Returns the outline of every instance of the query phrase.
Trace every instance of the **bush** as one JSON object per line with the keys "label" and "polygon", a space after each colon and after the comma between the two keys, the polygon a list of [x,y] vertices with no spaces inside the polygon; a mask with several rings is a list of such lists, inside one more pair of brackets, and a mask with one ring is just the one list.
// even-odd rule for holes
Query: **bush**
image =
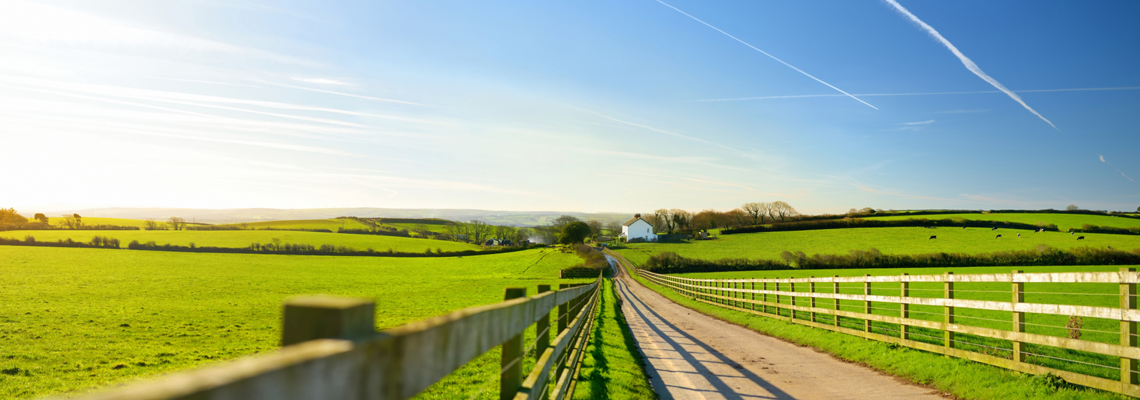
{"label": "bush", "polygon": [[1044,229],[1048,231],[1058,231],[1056,224],[1031,224],[1002,221],[984,221],[966,220],[961,218],[932,220],[924,219],[889,220],[873,220],[854,218],[845,218],[837,220],[823,220],[801,221],[763,225],[758,225],[721,230],[721,234],[730,234],[764,232],[794,231],[805,230],[886,227],[915,227],[938,226],[965,227],[994,227],[1010,229],[1024,229],[1029,230]]}
{"label": "bush", "polygon": [[671,252],[665,252],[651,256],[642,269],[661,274],[702,272],[743,271],[766,270],[779,270],[791,268],[787,263],[775,260],[736,258],[726,258],[718,260],[706,260],[683,257]]}

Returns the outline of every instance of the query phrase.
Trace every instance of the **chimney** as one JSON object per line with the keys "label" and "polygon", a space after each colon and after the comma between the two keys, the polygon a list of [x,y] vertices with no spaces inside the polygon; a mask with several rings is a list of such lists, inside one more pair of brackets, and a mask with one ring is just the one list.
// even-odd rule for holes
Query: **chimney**
{"label": "chimney", "polygon": [[636,213],[638,214],[635,214],[635,218],[641,218],[641,214],[640,213]]}

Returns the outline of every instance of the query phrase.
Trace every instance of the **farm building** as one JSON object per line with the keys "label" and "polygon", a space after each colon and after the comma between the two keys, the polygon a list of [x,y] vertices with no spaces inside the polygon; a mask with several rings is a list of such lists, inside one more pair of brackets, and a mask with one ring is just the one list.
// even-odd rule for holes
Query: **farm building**
{"label": "farm building", "polygon": [[641,214],[635,214],[634,218],[623,224],[622,229],[621,237],[624,237],[628,241],[634,240],[657,241],[657,236],[653,231],[653,226],[641,218]]}

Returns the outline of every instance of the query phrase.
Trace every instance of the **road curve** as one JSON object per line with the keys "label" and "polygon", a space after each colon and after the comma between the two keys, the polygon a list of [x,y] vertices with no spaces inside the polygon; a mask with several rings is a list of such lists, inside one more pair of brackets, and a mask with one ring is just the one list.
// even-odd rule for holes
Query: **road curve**
{"label": "road curve", "polygon": [[[932,399],[944,399],[940,392],[911,384],[868,368],[842,361],[829,355],[782,341],[736,325],[730,324],[677,304],[630,278],[622,266],[614,280],[615,288],[622,300],[622,310],[645,360],[651,383],[662,399]],[[611,258],[611,264],[621,264]]]}

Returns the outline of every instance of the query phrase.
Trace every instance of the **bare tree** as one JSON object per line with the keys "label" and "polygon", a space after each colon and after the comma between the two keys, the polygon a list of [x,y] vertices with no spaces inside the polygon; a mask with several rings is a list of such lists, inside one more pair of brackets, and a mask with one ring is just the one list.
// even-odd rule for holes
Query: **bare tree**
{"label": "bare tree", "polygon": [[1081,209],[1077,206],[1073,204],[1071,204],[1066,207],[1067,212],[1068,211],[1076,211]]}
{"label": "bare tree", "polygon": [[472,220],[468,223],[469,231],[469,238],[473,238],[476,243],[482,243],[493,231],[493,227],[482,221],[476,220]]}
{"label": "bare tree", "polygon": [[772,213],[773,211],[774,216],[778,217],[780,221],[784,221],[793,217],[799,215],[799,214],[792,206],[787,203],[783,201],[778,201],[771,203]]}
{"label": "bare tree", "polygon": [[560,232],[563,227],[568,224],[572,222],[576,222],[581,221],[577,218],[572,216],[567,215],[563,215],[555,219],[551,224],[551,226],[555,227],[556,231]]}
{"label": "bare tree", "polygon": [[610,221],[605,224],[605,228],[609,233],[611,235],[615,237],[621,233],[622,229],[622,224],[616,221]]}
{"label": "bare tree", "polygon": [[180,217],[171,217],[167,220],[167,224],[171,227],[171,229],[176,231],[181,230],[185,227],[185,220]]}
{"label": "bare tree", "polygon": [[725,213],[725,227],[735,227],[747,225],[751,221],[751,217],[746,212],[741,209],[737,208],[738,209],[731,210]]}
{"label": "bare tree", "polygon": [[657,228],[671,234],[675,230],[676,222],[673,218],[672,210],[664,209],[659,209],[654,212],[654,215],[660,225]]}
{"label": "bare tree", "polygon": [[752,218],[752,225],[759,225],[762,221],[767,207],[765,203],[753,202],[743,204],[740,209]]}
{"label": "bare tree", "polygon": [[603,224],[596,220],[590,220],[585,223],[591,228],[591,237],[596,238],[602,234]]}
{"label": "bare tree", "polygon": [[63,214],[61,219],[60,225],[69,229],[78,229],[82,223],[80,218],[78,218],[78,214]]}
{"label": "bare tree", "polygon": [[152,219],[149,219],[145,221],[145,229],[148,230],[157,230],[158,228],[158,223]]}
{"label": "bare tree", "polygon": [[677,209],[673,209],[669,211],[672,215],[672,219],[677,230],[683,231],[689,229],[694,215],[692,213],[685,210]]}
{"label": "bare tree", "polygon": [[725,213],[718,212],[711,209],[706,209],[694,215],[692,220],[691,227],[697,230],[706,230],[720,228],[724,227],[726,217]]}

